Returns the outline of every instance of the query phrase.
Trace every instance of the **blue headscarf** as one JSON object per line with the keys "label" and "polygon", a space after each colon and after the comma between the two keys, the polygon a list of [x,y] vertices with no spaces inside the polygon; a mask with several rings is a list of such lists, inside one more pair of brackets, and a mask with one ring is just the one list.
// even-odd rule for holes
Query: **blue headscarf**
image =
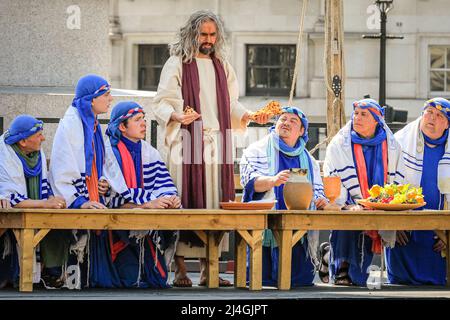
{"label": "blue headscarf", "polygon": [[356,101],[352,104],[354,109],[358,107],[369,111],[378,123],[374,138],[369,139],[365,139],[360,137],[353,129],[353,125],[354,111],[352,114],[352,123],[351,138],[353,143],[364,145],[375,146],[383,142],[386,138],[386,133],[384,127],[384,123],[383,119],[384,115],[384,110],[375,100],[371,99],[365,99]]}
{"label": "blue headscarf", "polygon": [[[357,108],[358,107],[362,109],[365,109],[369,111],[377,122],[382,126],[383,126],[384,121],[381,119],[384,118],[385,113],[385,109],[378,104],[374,99],[364,99],[357,101],[353,102],[353,109]],[[352,121],[353,121],[354,113],[353,111],[352,117]]]}
{"label": "blue headscarf", "polygon": [[296,156],[299,157],[300,165],[303,168],[308,169],[308,180],[312,183],[314,178],[312,168],[312,164],[305,147],[308,140],[308,129],[309,123],[304,113],[297,107],[286,107],[282,107],[282,113],[289,113],[296,114],[300,119],[304,128],[305,128],[303,136],[300,136],[294,147],[288,146],[279,136],[275,131],[275,126],[272,126],[269,130],[270,136],[267,153],[268,153],[269,166],[270,174],[273,175],[277,174],[278,168],[274,168],[277,162],[275,149],[287,155],[292,157]]}
{"label": "blue headscarf", "polygon": [[446,99],[439,97],[428,100],[428,101],[425,102],[423,109],[424,110],[428,108],[429,107],[433,107],[437,109],[443,113],[447,118],[450,122],[450,102]]}
{"label": "blue headscarf", "polygon": [[[433,107],[442,112],[447,118],[450,123],[450,101],[447,100],[443,98],[438,97],[429,100],[425,102],[423,109],[423,111],[427,109],[429,107]],[[437,139],[432,139],[427,136],[424,133],[423,135],[426,142],[433,145],[441,145],[446,143],[448,138],[449,133],[447,128],[441,137]]]}
{"label": "blue headscarf", "polygon": [[86,174],[91,177],[92,171],[92,162],[94,155],[94,151],[92,147],[92,142],[94,141],[96,156],[96,165],[99,179],[102,174],[104,151],[104,144],[102,136],[100,124],[97,123],[96,131],[94,135],[94,130],[96,119],[92,110],[92,103],[93,99],[104,94],[110,90],[110,86],[106,80],[99,76],[92,74],[80,78],[77,84],[74,98],[72,104],[73,107],[77,108],[81,118],[83,126],[84,136],[85,162]]}
{"label": "blue headscarf", "polygon": [[[291,113],[297,115],[300,119],[305,130],[303,135],[302,137],[304,141],[305,145],[309,139],[308,132],[309,124],[308,120],[302,110],[296,107],[284,106],[282,108],[282,113]],[[270,129],[274,129],[274,125],[273,127]],[[279,118],[278,116],[277,121]]]}
{"label": "blue headscarf", "polygon": [[122,101],[115,105],[111,113],[110,121],[107,128],[106,133],[110,138],[111,143],[112,147],[117,145],[122,135],[118,127],[124,121],[132,117],[138,113],[144,113],[143,109],[138,103],[131,101]]}
{"label": "blue headscarf", "polygon": [[[384,185],[384,172],[383,161],[382,142],[386,140],[387,136],[384,127],[384,110],[374,99],[362,99],[353,103],[353,107],[354,109],[358,107],[369,111],[378,123],[374,137],[369,139],[365,139],[359,136],[353,129],[353,125],[354,111],[352,115],[351,140],[353,144],[359,144],[363,146],[364,157],[367,164],[373,163],[382,164],[380,165],[374,165],[374,171],[372,172],[371,168],[367,167],[367,175],[369,186],[370,187],[374,184]],[[373,148],[366,148],[371,147]]]}
{"label": "blue headscarf", "polygon": [[5,132],[4,137],[5,143],[9,145],[15,144],[19,141],[27,138],[41,130],[43,130],[43,122],[29,115],[20,115],[14,119],[11,124],[9,129]]}
{"label": "blue headscarf", "polygon": [[124,137],[119,129],[119,124],[139,113],[145,114],[142,107],[134,101],[122,101],[115,105],[111,113],[111,116],[106,133],[109,137],[112,147],[112,149],[121,169],[123,170],[122,158],[116,145],[121,141],[125,144],[133,160],[135,167],[138,187],[142,185],[142,173],[141,175],[142,162],[141,149],[142,151],[141,141],[137,142],[136,143]]}

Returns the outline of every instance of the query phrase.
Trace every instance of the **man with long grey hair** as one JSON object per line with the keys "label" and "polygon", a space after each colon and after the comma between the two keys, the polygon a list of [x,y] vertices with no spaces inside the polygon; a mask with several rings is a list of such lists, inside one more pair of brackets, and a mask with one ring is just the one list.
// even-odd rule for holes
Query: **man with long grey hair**
{"label": "man with long grey hair", "polygon": [[[183,208],[219,208],[219,201],[234,201],[234,180],[232,142],[232,129],[245,131],[252,114],[238,102],[238,84],[235,73],[225,56],[225,37],[223,23],[217,15],[209,11],[199,11],[192,14],[185,25],[180,29],[175,42],[170,45],[171,56],[164,65],[161,75],[157,93],[154,99],[154,112],[159,125],[165,129],[165,143],[168,148],[167,165],[181,195]],[[201,266],[200,285],[206,285],[206,252],[202,241],[192,232],[181,232],[175,259],[176,266],[174,286],[191,287],[193,282],[188,278],[184,257],[200,258]],[[252,118],[258,123],[262,124],[268,121],[267,115],[260,115]],[[231,286],[230,282],[219,278],[219,286]],[[227,250],[227,237],[222,241],[221,249]]]}

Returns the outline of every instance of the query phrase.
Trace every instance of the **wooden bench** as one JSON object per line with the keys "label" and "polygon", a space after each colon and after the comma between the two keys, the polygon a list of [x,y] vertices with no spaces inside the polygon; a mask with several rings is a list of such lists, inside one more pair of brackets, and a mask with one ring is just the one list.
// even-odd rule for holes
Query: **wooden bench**
{"label": "wooden bench", "polygon": [[250,250],[249,290],[262,290],[262,237],[263,231],[267,226],[267,220],[270,210],[247,211],[243,210],[176,209],[164,210],[100,209],[96,210],[74,209],[0,209],[0,229],[12,228],[21,250],[19,255],[20,271],[20,279],[19,290],[25,292],[31,292],[33,288],[32,278],[34,249],[51,229],[119,230],[194,230],[206,245],[208,278],[207,283],[208,288],[219,288],[218,246],[225,231],[235,230],[235,287],[246,287],[246,276],[247,244]]}
{"label": "wooden bench", "polygon": [[[326,211],[287,210],[285,211],[279,211],[269,216],[268,227],[272,229],[279,248],[278,288],[284,290],[290,289],[291,283],[291,270],[292,248],[303,236],[309,230],[446,230],[450,230],[450,210],[434,211],[436,210],[410,211]],[[447,258],[447,286],[450,286],[450,259]],[[446,244],[450,243],[450,232],[446,232]],[[447,245],[446,252],[446,257],[450,257],[450,245]]]}

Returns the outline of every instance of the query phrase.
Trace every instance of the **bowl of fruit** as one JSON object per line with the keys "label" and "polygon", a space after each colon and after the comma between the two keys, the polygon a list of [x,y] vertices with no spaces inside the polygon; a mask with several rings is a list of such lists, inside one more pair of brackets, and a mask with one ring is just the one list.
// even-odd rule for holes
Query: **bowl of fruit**
{"label": "bowl of fruit", "polygon": [[426,205],[422,191],[422,188],[413,186],[409,184],[387,184],[383,187],[376,185],[372,186],[369,191],[370,196],[369,198],[356,201],[360,204],[368,208],[382,210],[391,210],[395,211],[406,210],[410,210],[422,207]]}

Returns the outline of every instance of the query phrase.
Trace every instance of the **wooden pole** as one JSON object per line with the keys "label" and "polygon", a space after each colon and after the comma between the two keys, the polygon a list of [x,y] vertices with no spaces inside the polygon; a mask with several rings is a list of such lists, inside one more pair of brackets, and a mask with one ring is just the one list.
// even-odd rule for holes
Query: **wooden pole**
{"label": "wooden pole", "polygon": [[344,38],[343,21],[343,5],[342,0],[326,0],[325,5],[325,27],[324,50],[324,59],[325,81],[327,89],[327,136],[331,138],[345,125],[344,92],[344,85],[345,79],[343,49]]}

